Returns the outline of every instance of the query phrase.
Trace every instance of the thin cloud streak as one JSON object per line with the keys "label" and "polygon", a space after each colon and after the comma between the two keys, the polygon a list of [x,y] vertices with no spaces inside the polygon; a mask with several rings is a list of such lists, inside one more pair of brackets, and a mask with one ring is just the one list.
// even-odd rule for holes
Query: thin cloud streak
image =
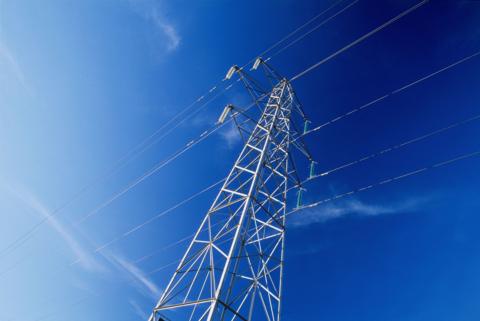
{"label": "thin cloud streak", "polygon": [[129,280],[132,285],[136,288],[143,294],[155,300],[160,296],[161,291],[147,276],[144,272],[133,263],[129,262],[125,259],[119,255],[111,253],[103,254],[113,265],[117,267],[120,272],[123,272],[123,275]]}
{"label": "thin cloud streak", "polygon": [[241,139],[240,134],[234,123],[232,122],[227,128],[219,132],[219,134],[224,141],[225,141],[228,148],[230,149],[234,147]]}
{"label": "thin cloud streak", "polygon": [[156,17],[155,20],[156,25],[162,30],[167,40],[167,44],[166,45],[167,51],[171,52],[178,48],[179,44],[180,46],[181,39],[176,29],[172,25],[162,21],[162,19]]}
{"label": "thin cloud streak", "polygon": [[294,227],[301,227],[323,223],[348,216],[370,217],[391,214],[397,214],[417,211],[429,200],[426,198],[412,198],[399,203],[387,205],[373,204],[368,204],[356,199],[326,205],[318,208],[302,211],[291,220],[291,225]]}
{"label": "thin cloud streak", "polygon": [[75,235],[69,230],[51,214],[51,211],[32,193],[24,189],[6,187],[10,192],[24,203],[31,209],[44,218],[46,218],[48,223],[60,236],[65,242],[74,255],[78,263],[84,268],[90,271],[104,271],[104,267],[97,262],[73,235]]}

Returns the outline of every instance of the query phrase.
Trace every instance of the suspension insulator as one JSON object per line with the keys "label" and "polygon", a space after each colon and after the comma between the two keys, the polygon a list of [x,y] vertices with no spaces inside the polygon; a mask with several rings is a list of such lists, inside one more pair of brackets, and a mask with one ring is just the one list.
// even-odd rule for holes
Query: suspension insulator
{"label": "suspension insulator", "polygon": [[310,121],[309,120],[305,120],[304,125],[304,129],[303,134],[307,133],[309,128]]}
{"label": "suspension insulator", "polygon": [[311,178],[315,176],[315,162],[313,161],[311,161],[310,166],[310,173],[309,177]]}
{"label": "suspension insulator", "polygon": [[297,208],[302,206],[302,204],[303,190],[304,189],[300,188],[297,193]]}

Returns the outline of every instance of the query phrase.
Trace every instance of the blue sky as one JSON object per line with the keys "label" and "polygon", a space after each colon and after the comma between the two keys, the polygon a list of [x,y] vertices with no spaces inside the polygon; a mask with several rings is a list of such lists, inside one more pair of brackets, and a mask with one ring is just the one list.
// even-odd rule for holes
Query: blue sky
{"label": "blue sky", "polygon": [[[229,127],[217,132],[103,208],[99,206],[153,166],[213,125],[226,102],[245,106],[249,102],[247,93],[237,84],[140,155],[119,168],[117,161],[172,117],[216,85],[232,64],[242,65],[312,17],[331,5],[334,1],[158,1],[148,0],[22,1],[0,0],[0,277],[0,321],[64,320],[67,313],[69,320],[144,320],[175,267],[171,265],[154,273],[150,273],[182,256],[186,243],[163,248],[192,233],[215,195],[214,189],[97,252],[97,248],[225,176],[241,146]],[[480,178],[478,157],[467,159],[292,215],[287,233],[284,320],[374,321],[479,320],[480,256],[478,183]],[[480,3],[476,1],[432,1],[292,83],[313,125],[320,125],[470,55],[480,51]],[[325,171],[478,114],[480,56],[475,57],[309,135],[306,142],[318,162],[318,171]],[[314,202],[467,153],[479,150],[480,123],[474,121],[308,183],[304,202]],[[269,61],[284,76],[293,76],[418,2],[409,0],[359,1],[336,17]],[[13,250],[3,253],[3,248],[61,207],[60,211]],[[342,1],[327,17],[353,1]]]}

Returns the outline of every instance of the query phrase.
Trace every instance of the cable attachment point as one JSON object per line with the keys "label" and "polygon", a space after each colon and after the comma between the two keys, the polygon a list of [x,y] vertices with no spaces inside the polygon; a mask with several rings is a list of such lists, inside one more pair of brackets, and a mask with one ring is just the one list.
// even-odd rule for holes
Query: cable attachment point
{"label": "cable attachment point", "polygon": [[231,67],[230,68],[227,73],[224,80],[230,80],[234,73],[240,70],[240,69],[241,68],[236,65],[235,65]]}
{"label": "cable attachment point", "polygon": [[227,104],[229,105],[226,105],[218,120],[217,119],[217,124],[223,124],[226,118],[230,112],[233,108],[234,106],[231,104]]}
{"label": "cable attachment point", "polygon": [[251,69],[252,70],[257,70],[259,66],[262,62],[264,62],[262,58],[261,57],[257,57]]}

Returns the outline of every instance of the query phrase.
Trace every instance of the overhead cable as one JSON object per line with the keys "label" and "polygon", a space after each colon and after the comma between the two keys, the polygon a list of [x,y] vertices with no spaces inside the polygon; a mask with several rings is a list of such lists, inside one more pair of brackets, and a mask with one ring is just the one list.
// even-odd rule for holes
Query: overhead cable
{"label": "overhead cable", "polygon": [[326,203],[338,200],[345,197],[349,196],[375,188],[389,183],[396,182],[402,179],[416,175],[427,171],[433,169],[439,168],[466,159],[475,157],[480,156],[480,150],[471,153],[463,154],[459,156],[424,167],[401,174],[390,178],[384,179],[368,185],[350,191],[345,193],[335,195],[331,197],[327,198],[305,205],[297,207],[286,213],[286,216],[298,212],[302,210],[313,208]]}
{"label": "overhead cable", "polygon": [[318,62],[314,64],[305,70],[295,75],[291,79],[292,82],[299,78],[328,61],[334,58],[347,50],[360,43],[402,18],[415,10],[429,2],[429,0],[425,0],[420,2],[412,7],[404,11],[398,15],[376,28],[335,52]]}

